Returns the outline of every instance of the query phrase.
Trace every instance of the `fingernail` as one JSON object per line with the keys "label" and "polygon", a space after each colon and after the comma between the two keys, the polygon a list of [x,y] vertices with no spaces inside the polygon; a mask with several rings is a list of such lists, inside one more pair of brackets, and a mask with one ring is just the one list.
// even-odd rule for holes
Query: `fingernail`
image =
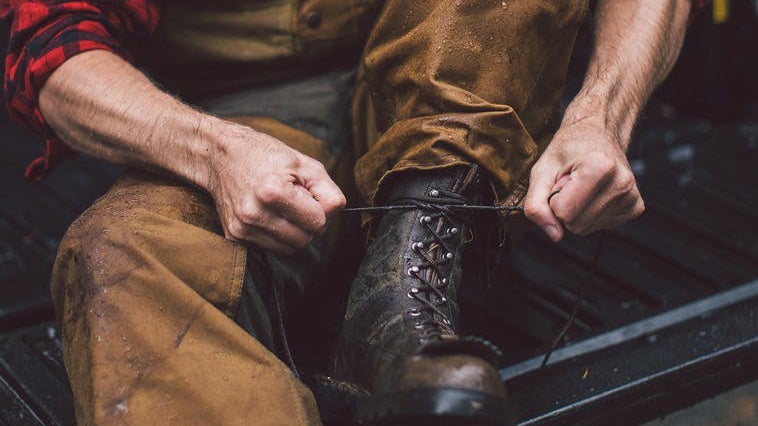
{"label": "fingernail", "polygon": [[559,240],[561,235],[559,230],[556,226],[552,225],[546,225],[543,229],[550,239],[554,241],[558,241]]}

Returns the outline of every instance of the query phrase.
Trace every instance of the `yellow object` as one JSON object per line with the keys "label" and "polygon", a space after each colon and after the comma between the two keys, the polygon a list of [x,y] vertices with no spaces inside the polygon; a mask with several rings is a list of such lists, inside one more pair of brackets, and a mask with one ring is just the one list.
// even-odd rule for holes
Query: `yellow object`
{"label": "yellow object", "polygon": [[727,21],[729,17],[729,0],[713,0],[713,4],[712,13],[714,23],[719,24],[723,23]]}

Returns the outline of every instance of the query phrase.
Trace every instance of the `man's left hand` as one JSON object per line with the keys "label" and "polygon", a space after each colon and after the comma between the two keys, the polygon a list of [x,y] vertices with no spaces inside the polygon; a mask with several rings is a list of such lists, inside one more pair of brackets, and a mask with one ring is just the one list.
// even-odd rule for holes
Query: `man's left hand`
{"label": "man's left hand", "polygon": [[554,241],[562,240],[565,230],[575,234],[585,235],[598,230],[616,227],[641,215],[644,210],[644,203],[622,146],[626,144],[599,125],[589,123],[585,120],[563,124],[544,153],[531,170],[529,189],[525,199],[525,215],[535,223]]}

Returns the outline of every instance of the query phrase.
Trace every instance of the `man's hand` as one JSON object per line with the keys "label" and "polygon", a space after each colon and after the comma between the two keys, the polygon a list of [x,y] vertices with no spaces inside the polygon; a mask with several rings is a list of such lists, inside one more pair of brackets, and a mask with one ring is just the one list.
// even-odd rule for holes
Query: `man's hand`
{"label": "man's hand", "polygon": [[541,228],[554,241],[559,241],[564,236],[564,227],[572,233],[582,235],[601,229],[613,228],[639,216],[644,210],[644,204],[620,141],[601,127],[582,122],[576,122],[562,126],[545,152],[532,169],[529,189],[525,201],[525,212],[527,217]]}
{"label": "man's hand", "polygon": [[210,177],[207,188],[215,200],[220,218],[227,238],[254,243],[265,249],[288,255],[309,243],[313,235],[325,232],[328,219],[346,205],[345,197],[329,176],[321,163],[290,148],[280,141],[270,136],[239,125],[225,123],[225,129],[218,134],[223,140],[222,149],[211,156]]}
{"label": "man's hand", "polygon": [[583,235],[597,230],[615,227],[640,215],[644,210],[644,204],[625,155],[635,122],[644,104],[654,89],[665,77],[673,66],[682,44],[691,5],[689,0],[664,0],[653,2],[641,0],[599,0],[597,5],[595,46],[582,89],[567,108],[562,125],[531,172],[530,185],[525,201],[525,214],[556,242],[564,236],[564,228],[573,233]]}
{"label": "man's hand", "polygon": [[96,50],[82,53],[66,61],[48,79],[40,94],[40,108],[47,122],[68,145],[75,150],[116,163],[144,169],[165,171],[205,189],[213,196],[227,238],[254,243],[263,248],[288,254],[308,244],[313,234],[323,232],[329,217],[344,206],[346,199],[319,162],[292,149],[277,139],[244,126],[207,115],[184,104],[160,90],[140,72],[117,56],[109,52]]}

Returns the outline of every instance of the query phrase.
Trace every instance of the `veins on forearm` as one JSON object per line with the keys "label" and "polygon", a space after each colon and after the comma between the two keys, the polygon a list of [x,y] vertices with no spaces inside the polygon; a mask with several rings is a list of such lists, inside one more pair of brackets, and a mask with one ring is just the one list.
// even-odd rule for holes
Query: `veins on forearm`
{"label": "veins on forearm", "polygon": [[689,0],[669,0],[653,3],[640,0],[600,0],[596,15],[596,34],[594,50],[582,89],[569,106],[563,124],[593,119],[595,124],[605,127],[608,132],[615,134],[625,149],[634,124],[641,109],[654,89],[665,77],[673,66],[682,43],[689,11]]}

